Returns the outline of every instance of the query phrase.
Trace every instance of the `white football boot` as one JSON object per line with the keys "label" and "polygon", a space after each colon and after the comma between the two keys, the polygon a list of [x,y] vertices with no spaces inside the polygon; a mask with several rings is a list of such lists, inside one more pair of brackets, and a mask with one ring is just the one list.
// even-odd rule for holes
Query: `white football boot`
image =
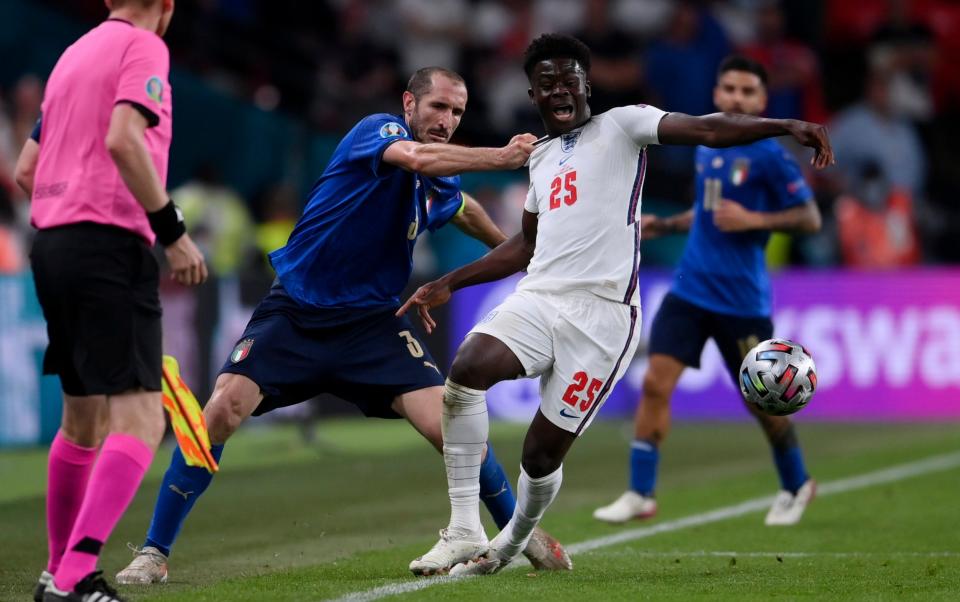
{"label": "white football boot", "polygon": [[530,539],[523,553],[536,570],[573,570],[572,560],[560,542],[545,531],[538,525],[533,531]]}
{"label": "white football boot", "polygon": [[456,578],[472,576],[488,575],[496,573],[503,569],[509,564],[510,560],[500,558],[495,550],[491,548],[488,553],[475,559],[470,560],[453,566],[449,571],[449,575]]}
{"label": "white football boot", "polygon": [[623,493],[619,498],[609,505],[598,508],[593,512],[593,517],[598,520],[609,523],[618,524],[634,519],[646,519],[654,516],[657,511],[657,503],[653,497],[646,497],[632,490]]}
{"label": "white football boot", "polygon": [[427,553],[417,558],[410,563],[409,568],[413,574],[420,576],[440,575],[448,573],[453,566],[478,558],[489,550],[489,543],[485,534],[482,530],[478,533],[466,535],[454,535],[445,528],[440,531],[440,539]]}
{"label": "white football boot", "polygon": [[142,584],[165,583],[168,577],[167,558],[160,550],[151,546],[146,546],[139,550],[131,546],[135,553],[135,557],[126,568],[117,573],[116,580],[118,584]]}
{"label": "white football boot", "polygon": [[808,504],[814,499],[816,491],[816,482],[812,479],[808,479],[800,488],[795,495],[783,489],[777,494],[765,520],[766,526],[788,526],[798,524]]}

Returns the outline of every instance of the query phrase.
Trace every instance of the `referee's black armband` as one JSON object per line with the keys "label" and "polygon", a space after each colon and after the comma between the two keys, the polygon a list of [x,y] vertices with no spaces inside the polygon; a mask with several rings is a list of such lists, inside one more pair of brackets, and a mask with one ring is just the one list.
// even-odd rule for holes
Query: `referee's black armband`
{"label": "referee's black armband", "polygon": [[31,133],[30,138],[31,139],[38,143],[40,142],[41,133],[42,129],[42,117],[37,119],[37,120],[33,129]]}
{"label": "referee's black armband", "polygon": [[181,237],[186,231],[184,219],[182,213],[171,199],[163,208],[155,212],[149,212],[147,215],[151,229],[156,235],[158,240],[162,245],[167,246],[173,243]]}

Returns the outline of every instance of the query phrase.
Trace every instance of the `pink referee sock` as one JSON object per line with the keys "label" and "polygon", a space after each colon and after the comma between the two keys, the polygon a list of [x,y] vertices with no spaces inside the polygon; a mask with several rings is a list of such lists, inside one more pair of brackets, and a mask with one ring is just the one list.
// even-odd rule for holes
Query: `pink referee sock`
{"label": "pink referee sock", "polygon": [[58,431],[51,445],[48,461],[48,483],[46,503],[48,543],[49,553],[47,571],[53,574],[57,571],[85,493],[91,470],[97,455],[97,448],[83,447],[69,441]]}
{"label": "pink referee sock", "polygon": [[95,570],[100,550],[133,498],[153,457],[153,451],[142,441],[132,435],[113,433],[106,438],[98,460],[89,481],[86,494],[69,538],[69,546],[53,579],[58,588],[65,591],[72,591],[76,583]]}

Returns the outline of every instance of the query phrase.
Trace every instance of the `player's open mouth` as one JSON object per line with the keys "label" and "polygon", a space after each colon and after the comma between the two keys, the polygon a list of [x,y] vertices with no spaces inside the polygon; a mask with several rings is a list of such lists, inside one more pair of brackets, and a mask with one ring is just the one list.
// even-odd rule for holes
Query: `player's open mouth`
{"label": "player's open mouth", "polygon": [[551,108],[553,114],[557,120],[565,121],[571,119],[574,113],[574,107],[571,105],[559,105]]}

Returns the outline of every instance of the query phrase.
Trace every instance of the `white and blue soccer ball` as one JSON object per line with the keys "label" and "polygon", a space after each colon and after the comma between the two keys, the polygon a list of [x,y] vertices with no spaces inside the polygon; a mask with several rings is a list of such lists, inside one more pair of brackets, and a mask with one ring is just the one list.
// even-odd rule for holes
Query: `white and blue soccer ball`
{"label": "white and blue soccer ball", "polygon": [[747,402],[754,404],[767,414],[781,416],[795,413],[807,405],[814,393],[817,386],[816,368],[810,353],[801,345],[785,339],[770,339],[760,343],[748,352],[741,363],[739,384],[742,395]]}

